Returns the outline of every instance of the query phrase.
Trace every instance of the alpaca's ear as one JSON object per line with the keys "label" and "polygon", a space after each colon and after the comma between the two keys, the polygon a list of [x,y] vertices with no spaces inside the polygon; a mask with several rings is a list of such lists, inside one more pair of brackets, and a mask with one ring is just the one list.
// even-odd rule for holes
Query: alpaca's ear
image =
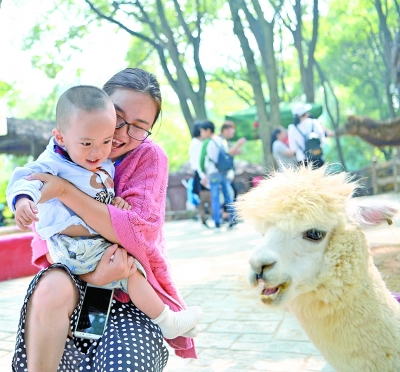
{"label": "alpaca's ear", "polygon": [[349,211],[349,215],[351,219],[358,223],[363,227],[374,227],[384,223],[392,225],[394,220],[400,212],[400,205],[393,203],[388,204],[383,202],[379,204],[364,205],[360,206],[354,206],[350,207]]}

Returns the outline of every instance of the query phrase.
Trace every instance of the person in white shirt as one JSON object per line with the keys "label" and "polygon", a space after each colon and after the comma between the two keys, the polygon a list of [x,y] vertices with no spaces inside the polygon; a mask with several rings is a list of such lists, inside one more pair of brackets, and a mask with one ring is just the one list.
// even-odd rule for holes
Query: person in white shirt
{"label": "person in white shirt", "polygon": [[194,124],[192,136],[193,136],[189,147],[189,159],[191,168],[194,173],[193,182],[192,192],[198,196],[200,203],[198,206],[200,216],[202,224],[206,227],[209,227],[206,220],[206,214],[207,204],[210,209],[211,207],[211,201],[210,192],[208,187],[208,179],[205,173],[201,170],[200,163],[200,157],[202,149],[203,141],[200,130],[202,122],[198,122]]}
{"label": "person in white shirt", "polygon": [[[311,108],[311,104],[305,104],[301,102],[298,102],[293,105],[292,110],[294,117],[294,123],[289,125],[288,130],[289,148],[296,153],[295,154],[298,164],[307,164],[309,161],[305,153],[305,142],[307,137],[313,132],[320,140],[321,148],[325,142],[325,131],[318,121],[309,117],[309,111]],[[317,168],[321,167],[324,163],[323,157],[313,162],[313,166]]]}

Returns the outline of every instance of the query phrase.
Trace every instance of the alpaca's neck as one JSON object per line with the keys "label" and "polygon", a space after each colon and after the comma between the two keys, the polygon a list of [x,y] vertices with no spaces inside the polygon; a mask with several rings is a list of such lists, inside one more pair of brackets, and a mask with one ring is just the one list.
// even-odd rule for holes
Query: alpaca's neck
{"label": "alpaca's neck", "polygon": [[372,268],[373,276],[355,285],[342,286],[342,295],[331,302],[324,302],[319,298],[317,293],[313,292],[299,296],[289,305],[290,309],[297,318],[310,339],[320,351],[330,364],[338,371],[353,371],[357,370],[368,371],[391,371],[392,359],[400,366],[400,306],[385,287],[376,268]]}

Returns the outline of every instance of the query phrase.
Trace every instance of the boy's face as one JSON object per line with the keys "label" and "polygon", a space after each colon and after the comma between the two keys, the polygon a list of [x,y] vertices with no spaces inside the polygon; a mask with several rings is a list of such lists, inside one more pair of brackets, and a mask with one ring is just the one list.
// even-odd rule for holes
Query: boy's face
{"label": "boy's face", "polygon": [[235,128],[233,127],[228,128],[224,129],[223,133],[222,134],[223,137],[228,140],[233,138],[235,134]]}
{"label": "boy's face", "polygon": [[58,129],[53,129],[53,134],[59,145],[64,146],[69,155],[74,162],[84,168],[90,170],[97,168],[109,157],[116,124],[116,115],[114,106],[110,103],[107,109],[103,110],[87,112],[76,108],[71,115],[68,128],[62,132]]}
{"label": "boy's face", "polygon": [[201,137],[202,139],[206,139],[211,137],[212,133],[210,129],[206,129],[200,128]]}

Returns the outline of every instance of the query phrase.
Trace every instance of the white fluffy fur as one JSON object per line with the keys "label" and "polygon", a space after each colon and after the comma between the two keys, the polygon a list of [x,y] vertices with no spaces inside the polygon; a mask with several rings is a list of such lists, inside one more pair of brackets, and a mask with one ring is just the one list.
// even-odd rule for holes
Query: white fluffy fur
{"label": "white fluffy fur", "polygon": [[[275,173],[247,193],[237,203],[238,214],[263,234],[263,238],[254,250],[250,258],[251,271],[250,278],[253,283],[257,283],[256,274],[262,276],[263,287],[271,290],[280,289],[274,294],[263,291],[261,295],[262,301],[272,306],[288,306],[299,321],[311,340],[334,369],[341,372],[400,371],[400,306],[386,287],[370,256],[366,239],[359,223],[374,225],[381,222],[390,222],[398,210],[392,206],[365,206],[348,214],[348,202],[357,186],[345,173],[327,175],[325,168],[314,170],[302,167],[298,169],[285,169],[283,173]],[[311,229],[326,231],[326,236],[318,241],[311,241],[305,238],[305,232]]]}

